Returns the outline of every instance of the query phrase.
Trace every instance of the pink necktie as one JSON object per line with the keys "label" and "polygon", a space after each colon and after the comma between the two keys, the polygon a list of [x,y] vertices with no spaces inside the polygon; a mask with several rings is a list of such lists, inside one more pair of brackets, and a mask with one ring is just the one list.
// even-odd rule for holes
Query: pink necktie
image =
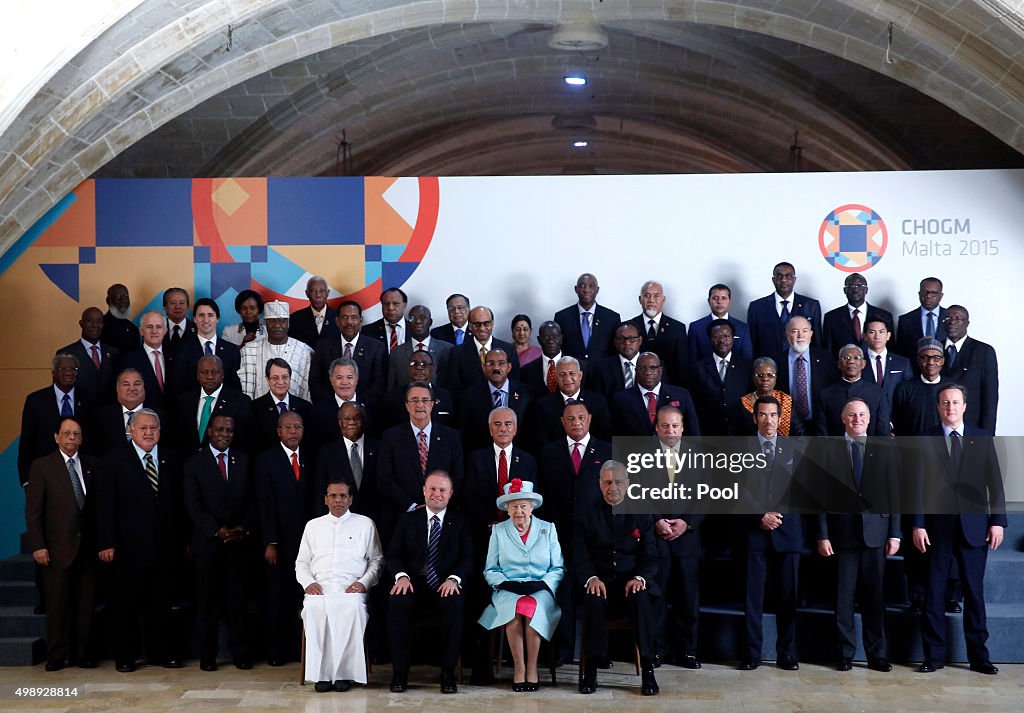
{"label": "pink necktie", "polygon": [[574,468],[574,472],[578,474],[579,470],[581,466],[582,458],[579,448],[581,447],[578,441],[573,444],[573,450],[571,454],[571,458]]}
{"label": "pink necktie", "polygon": [[425,431],[421,430],[418,435],[418,447],[421,470],[424,476],[426,475],[428,455],[429,451]]}
{"label": "pink necktie", "polygon": [[163,370],[161,364],[161,353],[158,349],[153,352],[154,369],[155,375],[159,389],[163,392],[164,386],[164,379]]}

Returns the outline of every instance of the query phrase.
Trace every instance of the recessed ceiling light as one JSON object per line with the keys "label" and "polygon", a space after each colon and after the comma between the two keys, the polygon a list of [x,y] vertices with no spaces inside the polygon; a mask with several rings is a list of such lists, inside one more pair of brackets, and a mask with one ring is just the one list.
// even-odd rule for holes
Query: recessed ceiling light
{"label": "recessed ceiling light", "polygon": [[587,82],[586,78],[581,76],[565,76],[564,79],[565,83],[572,86],[584,86]]}
{"label": "recessed ceiling light", "polygon": [[585,148],[588,146],[588,142],[584,140],[578,140],[573,143],[573,147],[578,148]]}

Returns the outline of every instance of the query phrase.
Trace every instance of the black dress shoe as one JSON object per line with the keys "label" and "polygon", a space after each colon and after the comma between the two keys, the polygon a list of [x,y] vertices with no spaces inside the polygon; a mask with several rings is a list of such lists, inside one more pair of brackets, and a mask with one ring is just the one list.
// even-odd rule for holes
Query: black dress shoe
{"label": "black dress shoe", "polygon": [[184,667],[183,662],[177,659],[172,658],[164,661],[165,662],[161,665],[165,668],[170,669],[179,669]]}
{"label": "black dress shoe", "polygon": [[962,613],[962,607],[959,602],[953,599],[950,599],[945,601],[945,611],[948,613],[957,614]]}
{"label": "black dress shoe", "polygon": [[998,668],[990,662],[982,662],[980,663],[971,663],[969,667],[971,671],[988,675],[994,675],[998,674]]}
{"label": "black dress shoe", "polygon": [[739,665],[738,670],[745,671],[750,671],[758,669],[761,664],[761,660],[757,659],[752,659],[748,660],[745,660]]}
{"label": "black dress shoe", "polygon": [[790,657],[784,657],[777,660],[777,668],[788,671],[794,671],[799,670],[799,665],[797,659]]}
{"label": "black dress shoe", "polygon": [[324,693],[333,690],[333,684],[329,681],[319,681],[315,683],[314,688],[315,692],[320,693]]}
{"label": "black dress shoe", "polygon": [[884,673],[891,672],[893,668],[891,663],[887,659],[881,658],[876,659],[868,659],[868,668],[871,670]]}
{"label": "black dress shoe", "polygon": [[284,660],[276,658],[267,658],[267,664],[272,667],[280,667],[285,665]]}
{"label": "black dress shoe", "polygon": [[401,693],[407,691],[408,685],[407,680],[408,672],[394,672],[389,688],[390,692],[397,693]]}
{"label": "black dress shoe", "polygon": [[98,667],[97,662],[93,659],[86,658],[78,660],[76,664],[78,668],[87,669],[94,669]]}
{"label": "black dress shoe", "polygon": [[334,691],[339,692],[345,692],[349,691],[352,687],[353,683],[351,680],[338,680],[334,682],[333,687]]}
{"label": "black dress shoe", "polygon": [[215,660],[211,659],[200,659],[200,669],[205,672],[213,672],[218,670],[218,666]]}
{"label": "black dress shoe", "polygon": [[524,687],[525,692],[535,692],[539,691],[539,687],[540,685],[539,681],[533,682],[527,680],[524,684],[525,688]]}
{"label": "black dress shoe", "polygon": [[513,692],[524,692],[527,690],[525,681],[523,682],[515,682],[514,680],[511,687]]}
{"label": "black dress shoe", "polygon": [[837,664],[836,669],[843,672],[852,670],[853,666],[851,658],[847,658],[843,657],[845,658],[841,658]]}
{"label": "black dress shoe", "polygon": [[651,662],[646,662],[642,668],[642,675],[641,695],[648,696],[658,695],[660,689],[656,680],[653,666]]}
{"label": "black dress shoe", "polygon": [[597,691],[596,676],[596,666],[588,663],[579,682],[578,689],[581,694],[592,694]]}
{"label": "black dress shoe", "polygon": [[700,669],[702,667],[701,663],[695,655],[691,654],[686,654],[680,659],[679,665],[684,668],[692,670]]}
{"label": "black dress shoe", "polygon": [[441,675],[441,682],[440,689],[442,694],[452,694],[457,693],[457,686],[453,671],[447,670],[442,670]]}
{"label": "black dress shoe", "polygon": [[65,667],[65,663],[62,661],[53,661],[45,663],[45,671],[51,672],[60,671]]}
{"label": "black dress shoe", "polygon": [[918,672],[923,673],[932,673],[945,667],[944,664],[939,662],[926,660],[922,663],[918,669]]}
{"label": "black dress shoe", "polygon": [[134,663],[126,662],[120,662],[116,664],[116,671],[122,673],[126,673],[133,672],[137,669]]}
{"label": "black dress shoe", "polygon": [[233,663],[236,668],[240,670],[250,670],[254,667],[250,660],[244,659],[236,659]]}

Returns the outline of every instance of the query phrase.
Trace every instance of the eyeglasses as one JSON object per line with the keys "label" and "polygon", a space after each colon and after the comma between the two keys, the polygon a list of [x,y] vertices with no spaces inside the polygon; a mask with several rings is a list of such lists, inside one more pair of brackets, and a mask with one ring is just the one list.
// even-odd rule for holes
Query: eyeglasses
{"label": "eyeglasses", "polygon": [[71,372],[76,373],[80,370],[78,367],[68,366],[57,366],[54,370],[58,372]]}
{"label": "eyeglasses", "polygon": [[967,318],[958,316],[948,316],[940,320],[944,323],[961,322],[967,322],[968,320]]}
{"label": "eyeglasses", "polygon": [[636,342],[641,340],[641,337],[637,336],[616,336],[614,341],[631,342]]}
{"label": "eyeglasses", "polygon": [[754,374],[755,378],[762,379],[772,378],[776,378],[776,374],[774,373],[763,372],[759,372]]}
{"label": "eyeglasses", "polygon": [[944,360],[944,355],[923,355],[918,355],[918,360],[923,362],[930,363],[938,363]]}
{"label": "eyeglasses", "polygon": [[433,399],[426,397],[420,397],[416,398],[411,398],[406,400],[406,403],[417,405],[420,404],[428,404],[433,403]]}
{"label": "eyeglasses", "polygon": [[469,323],[471,327],[475,328],[479,328],[488,327],[493,325],[493,320],[488,320],[486,321],[477,321]]}
{"label": "eyeglasses", "polygon": [[863,355],[844,355],[839,358],[840,361],[845,362],[854,362],[863,360]]}

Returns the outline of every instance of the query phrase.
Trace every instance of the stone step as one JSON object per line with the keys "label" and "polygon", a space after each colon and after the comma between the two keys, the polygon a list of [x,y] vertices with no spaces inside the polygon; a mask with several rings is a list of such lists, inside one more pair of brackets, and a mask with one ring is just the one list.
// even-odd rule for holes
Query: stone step
{"label": "stone step", "polygon": [[34,581],[0,581],[0,607],[24,607],[22,606],[35,607],[38,603],[38,596]]}
{"label": "stone step", "polygon": [[45,616],[33,614],[33,607],[0,607],[0,637],[28,637],[33,636],[40,637],[45,635]]}
{"label": "stone step", "polygon": [[32,666],[45,659],[45,651],[43,639],[38,637],[0,637],[0,666]]}

